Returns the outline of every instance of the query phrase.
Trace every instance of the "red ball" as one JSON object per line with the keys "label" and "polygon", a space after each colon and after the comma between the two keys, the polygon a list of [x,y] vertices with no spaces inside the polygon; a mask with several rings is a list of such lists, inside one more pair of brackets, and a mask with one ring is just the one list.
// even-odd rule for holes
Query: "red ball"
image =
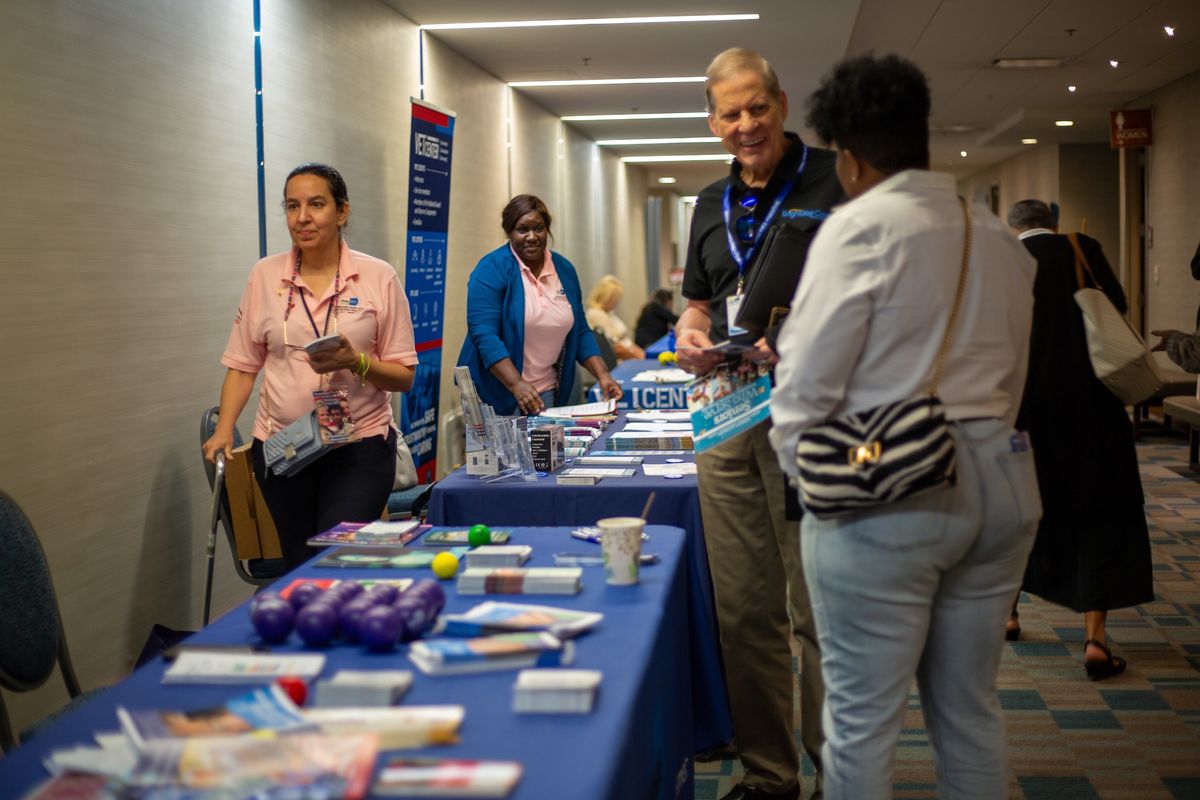
{"label": "red ball", "polygon": [[276,684],[287,694],[296,705],[303,706],[306,701],[308,692],[307,685],[302,679],[294,676],[284,676],[276,680]]}

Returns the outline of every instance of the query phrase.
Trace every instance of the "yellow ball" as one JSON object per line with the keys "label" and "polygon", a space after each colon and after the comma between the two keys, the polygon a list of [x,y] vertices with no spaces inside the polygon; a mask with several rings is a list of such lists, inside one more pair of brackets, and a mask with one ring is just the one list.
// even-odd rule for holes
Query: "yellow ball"
{"label": "yellow ball", "polygon": [[441,579],[448,579],[454,577],[458,570],[459,566],[459,560],[453,553],[444,552],[436,555],[431,564],[432,570],[437,577]]}
{"label": "yellow ball", "polygon": [[658,359],[659,363],[664,364],[677,363],[677,358],[675,353],[668,351],[666,351],[659,354]]}

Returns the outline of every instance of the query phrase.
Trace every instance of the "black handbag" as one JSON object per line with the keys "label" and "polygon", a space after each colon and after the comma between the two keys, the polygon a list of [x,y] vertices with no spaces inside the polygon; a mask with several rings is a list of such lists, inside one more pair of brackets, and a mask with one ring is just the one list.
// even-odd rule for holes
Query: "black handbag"
{"label": "black handbag", "polygon": [[962,263],[955,300],[937,358],[933,379],[927,394],[839,417],[802,432],[796,450],[800,494],[805,510],[822,519],[864,510],[955,483],[955,447],[937,390],[963,294],[971,244],[971,216],[966,200],[959,196],[965,223]]}

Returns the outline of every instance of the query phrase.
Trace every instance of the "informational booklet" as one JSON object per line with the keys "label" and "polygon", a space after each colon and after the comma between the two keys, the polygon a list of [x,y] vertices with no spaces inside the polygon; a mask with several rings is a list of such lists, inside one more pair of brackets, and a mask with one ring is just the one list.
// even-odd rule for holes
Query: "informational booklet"
{"label": "informational booklet", "polygon": [[417,758],[392,758],[387,761],[372,789],[372,794],[378,796],[477,798],[505,798],[512,792],[522,776],[522,766],[519,762]]}
{"label": "informational booklet", "polygon": [[637,474],[635,468],[613,467],[570,467],[564,469],[559,472],[559,476],[582,476],[600,478],[614,477],[618,478],[633,477]]}
{"label": "informational booklet", "polygon": [[667,384],[665,383],[685,383],[693,377],[691,373],[679,368],[666,368],[668,369],[645,370],[634,375],[632,381],[637,382]]}
{"label": "informational booklet", "polygon": [[[363,547],[398,546],[408,544],[430,528],[420,525],[411,520],[400,523],[361,523],[343,522],[309,539],[306,544],[313,547],[322,547],[334,545]],[[362,531],[375,525],[384,526],[364,533]]]}
{"label": "informational booklet", "polygon": [[691,419],[690,412],[683,410],[645,410],[629,412],[626,416],[627,422],[685,422],[690,423]]}
{"label": "informational booklet", "polygon": [[[400,569],[429,567],[436,556],[438,551],[408,547],[384,547],[374,548],[352,547],[347,548],[339,547],[324,554],[313,566],[324,568],[385,568]],[[465,547],[454,547],[449,549],[455,556],[464,556],[470,548]]]}
{"label": "informational booklet", "polygon": [[300,711],[305,721],[318,727],[322,733],[335,736],[367,732],[377,736],[380,750],[389,750],[457,744],[465,710],[462,705],[432,705],[428,706],[364,707],[328,707],[305,709]]}
{"label": "informational booklet", "polygon": [[486,601],[461,614],[454,615],[444,614],[439,618],[435,631],[439,636],[476,637],[493,633],[529,631],[548,631],[560,639],[573,638],[591,629],[603,619],[603,614],[549,606],[495,601]]}
{"label": "informational booklet", "polygon": [[691,413],[694,432],[694,448],[697,453],[703,452],[743,432],[769,418],[771,383],[769,367],[762,363],[743,360],[734,364],[720,364],[710,372],[695,379],[688,387],[688,408]]}
{"label": "informational booklet", "polygon": [[161,739],[232,735],[261,730],[279,730],[299,728],[308,724],[288,695],[276,683],[233,698],[219,706],[190,711],[117,707],[117,714],[122,730],[139,750],[144,748],[147,741]]}
{"label": "informational booklet", "polygon": [[572,463],[579,466],[635,466],[643,463],[643,457],[639,456],[599,456],[589,455],[575,458]]}
{"label": "informational booklet", "polygon": [[593,708],[597,692],[604,674],[597,670],[563,669],[526,669],[519,672],[514,688],[513,711],[519,713],[535,713],[576,714],[589,713]]}
{"label": "informational booklet", "polygon": [[569,640],[565,642],[546,632],[499,634],[474,638],[440,638],[417,640],[410,645],[408,658],[426,674],[439,675],[526,668],[536,666],[558,666],[572,663],[575,645]]}
{"label": "informational booklet", "polygon": [[663,422],[652,421],[648,422],[627,422],[623,429],[625,431],[638,431],[662,433],[686,433],[690,434],[692,431],[692,426],[690,422],[679,423],[677,422]]}
{"label": "informational booklet", "polygon": [[614,398],[590,403],[547,408],[540,412],[542,416],[555,417],[584,417],[608,415],[616,412],[617,402]]}
{"label": "informational booklet", "polygon": [[646,476],[694,475],[697,475],[697,466],[695,462],[684,462],[680,463],[654,464],[642,464],[643,471]]}
{"label": "informational booklet", "polygon": [[581,588],[582,572],[581,568],[563,567],[513,567],[469,568],[459,573],[456,586],[459,595],[490,594],[551,594],[570,595],[577,594]]}
{"label": "informational booklet", "polygon": [[165,672],[162,683],[220,684],[270,684],[280,677],[292,676],[307,680],[314,678],[322,672],[326,657],[322,654],[245,654],[208,651],[183,651]]}

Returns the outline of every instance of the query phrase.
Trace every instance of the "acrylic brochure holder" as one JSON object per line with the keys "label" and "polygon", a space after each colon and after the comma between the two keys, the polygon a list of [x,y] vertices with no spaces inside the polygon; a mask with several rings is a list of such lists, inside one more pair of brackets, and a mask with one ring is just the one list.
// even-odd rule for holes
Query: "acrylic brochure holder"
{"label": "acrylic brochure holder", "polygon": [[455,367],[455,378],[460,388],[466,433],[465,449],[467,474],[481,478],[482,482],[488,483],[512,479],[535,481],[537,476],[533,463],[525,417],[505,417],[496,415],[491,407],[481,402],[467,367]]}

